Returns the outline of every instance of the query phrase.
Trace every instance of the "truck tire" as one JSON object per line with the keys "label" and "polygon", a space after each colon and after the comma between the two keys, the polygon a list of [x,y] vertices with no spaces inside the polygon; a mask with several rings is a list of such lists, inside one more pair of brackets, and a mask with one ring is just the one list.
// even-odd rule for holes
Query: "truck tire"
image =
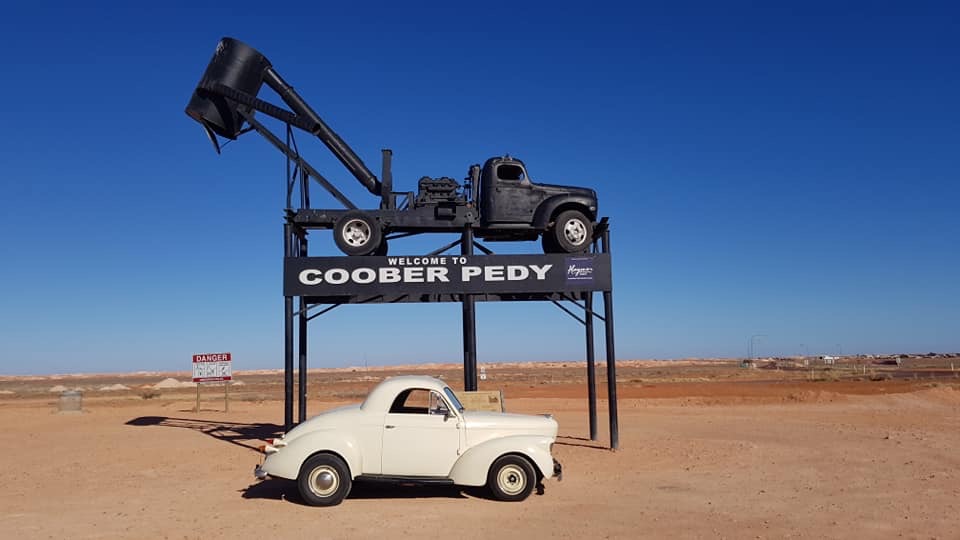
{"label": "truck tire", "polygon": [[313,456],[306,460],[302,466],[297,479],[299,491],[304,501],[311,506],[333,506],[339,504],[350,492],[352,485],[352,479],[347,465],[336,455],[321,453]]}
{"label": "truck tire", "polygon": [[382,241],[382,232],[378,223],[368,214],[359,210],[352,210],[345,213],[334,225],[334,236],[335,242],[339,249],[347,255],[354,256],[370,255],[378,249]]}
{"label": "truck tire", "polygon": [[497,459],[491,466],[488,473],[488,486],[495,498],[504,501],[522,501],[528,497],[537,483],[537,477],[534,468],[526,458],[516,455],[506,455]]}
{"label": "truck tire", "polygon": [[593,239],[593,224],[583,213],[577,210],[565,210],[558,215],[552,227],[544,234],[550,236],[543,239],[544,248],[555,247],[557,252],[574,253],[587,252]]}
{"label": "truck tire", "polygon": [[544,231],[541,237],[542,251],[547,254],[556,253],[560,251],[555,242],[553,232],[551,228],[550,230]]}

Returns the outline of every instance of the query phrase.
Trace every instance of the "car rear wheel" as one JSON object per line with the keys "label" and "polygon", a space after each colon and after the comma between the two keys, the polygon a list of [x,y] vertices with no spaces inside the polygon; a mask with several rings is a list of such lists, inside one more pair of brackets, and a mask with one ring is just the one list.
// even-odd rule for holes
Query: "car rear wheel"
{"label": "car rear wheel", "polygon": [[352,486],[352,481],[348,467],[339,457],[329,454],[317,454],[308,459],[302,466],[297,482],[300,493],[306,503],[313,506],[331,506],[339,504],[348,494]]}
{"label": "car rear wheel", "polygon": [[520,456],[513,455],[499,457],[491,467],[488,473],[488,486],[496,499],[507,501],[521,501],[527,498],[534,488],[537,480],[535,470],[528,460]]}

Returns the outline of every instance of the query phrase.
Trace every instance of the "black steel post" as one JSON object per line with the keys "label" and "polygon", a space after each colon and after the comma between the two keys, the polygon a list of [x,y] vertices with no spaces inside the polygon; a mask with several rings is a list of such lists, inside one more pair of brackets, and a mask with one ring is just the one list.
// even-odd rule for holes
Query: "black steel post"
{"label": "black steel post", "polygon": [[[294,304],[292,296],[284,296],[284,310],[285,314],[284,323],[284,397],[285,401],[284,408],[284,419],[285,431],[289,431],[293,426],[293,388],[294,366],[294,322]],[[293,239],[292,226],[289,222],[284,227],[284,251],[285,257],[293,257]]]}
{"label": "black steel post", "polygon": [[[464,391],[477,391],[477,381],[476,327],[475,306],[475,297],[465,293],[462,304],[464,367]],[[461,255],[468,256],[473,254],[473,227],[467,226],[462,234],[461,249]]]}
{"label": "black steel post", "polygon": [[[307,413],[307,373],[308,369],[307,360],[307,353],[308,341],[307,337],[308,323],[306,303],[302,295],[299,299],[299,326],[298,330],[299,344],[298,389],[298,422],[305,422]],[[298,254],[299,258],[308,256],[307,241],[307,230],[302,230],[298,236],[299,245]]]}
{"label": "black steel post", "polygon": [[[618,449],[619,445],[618,413],[614,337],[614,323],[612,297],[612,279],[611,281],[611,290],[603,291],[607,373],[608,393],[608,404],[610,435],[610,448],[614,450]],[[610,234],[608,229],[603,232],[602,239],[602,252],[610,254]]]}
{"label": "black steel post", "polygon": [[590,439],[594,441],[598,439],[596,381],[594,336],[593,295],[593,291],[587,293],[585,301],[585,328],[587,367],[588,401]]}

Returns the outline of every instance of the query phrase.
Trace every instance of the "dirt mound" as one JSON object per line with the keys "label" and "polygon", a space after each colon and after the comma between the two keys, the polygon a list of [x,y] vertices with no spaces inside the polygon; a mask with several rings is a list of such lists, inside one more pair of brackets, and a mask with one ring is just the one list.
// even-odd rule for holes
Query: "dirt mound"
{"label": "dirt mound", "polygon": [[788,403],[832,403],[837,401],[841,401],[847,399],[843,395],[833,392],[817,390],[807,390],[803,391],[792,392],[783,397],[783,402]]}
{"label": "dirt mound", "polygon": [[942,403],[955,404],[960,403],[960,390],[953,386],[939,383],[930,383],[929,387],[917,391],[913,393],[916,396]]}
{"label": "dirt mound", "polygon": [[98,389],[101,391],[118,391],[129,390],[129,387],[122,384],[117,383],[117,384],[103,386]]}
{"label": "dirt mound", "polygon": [[57,385],[50,388],[48,392],[55,393],[59,393],[64,392],[69,390],[68,388],[62,385]]}
{"label": "dirt mound", "polygon": [[194,383],[186,381],[182,382],[174,378],[167,378],[153,385],[153,388],[158,389],[181,388],[189,387],[193,387]]}

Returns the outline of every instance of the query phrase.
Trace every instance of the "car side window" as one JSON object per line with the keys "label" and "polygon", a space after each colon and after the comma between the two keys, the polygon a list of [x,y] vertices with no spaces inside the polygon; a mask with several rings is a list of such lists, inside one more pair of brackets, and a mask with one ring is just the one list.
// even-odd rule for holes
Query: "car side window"
{"label": "car side window", "polygon": [[448,410],[446,403],[440,395],[433,391],[425,389],[409,389],[400,393],[393,402],[389,410],[390,414],[446,414]]}
{"label": "car side window", "polygon": [[426,390],[414,389],[409,389],[398,394],[391,407],[389,412],[395,414],[426,414],[428,410],[428,393]]}
{"label": "car side window", "polygon": [[449,409],[445,401],[437,392],[431,391],[429,397],[430,401],[428,410],[429,414],[438,415],[443,415],[445,416],[449,414]]}

